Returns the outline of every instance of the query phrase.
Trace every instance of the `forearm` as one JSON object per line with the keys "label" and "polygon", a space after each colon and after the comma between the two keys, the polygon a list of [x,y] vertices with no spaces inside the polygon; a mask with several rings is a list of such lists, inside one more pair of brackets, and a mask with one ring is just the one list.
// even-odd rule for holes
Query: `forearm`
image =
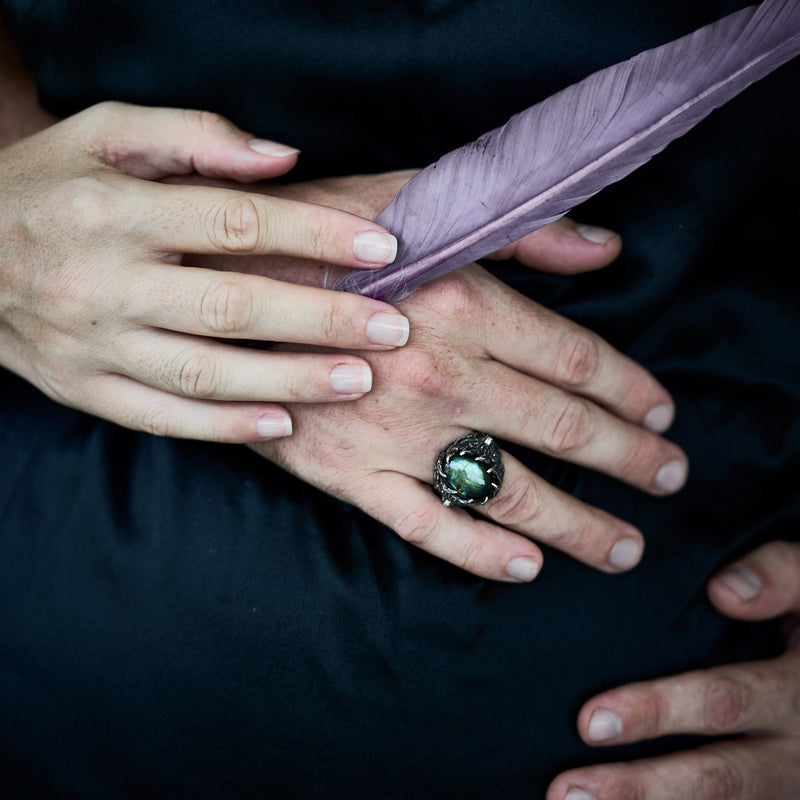
{"label": "forearm", "polygon": [[4,147],[21,138],[42,129],[53,123],[56,119],[41,108],[35,83],[32,77],[23,64],[19,50],[2,11],[0,9],[0,147]]}

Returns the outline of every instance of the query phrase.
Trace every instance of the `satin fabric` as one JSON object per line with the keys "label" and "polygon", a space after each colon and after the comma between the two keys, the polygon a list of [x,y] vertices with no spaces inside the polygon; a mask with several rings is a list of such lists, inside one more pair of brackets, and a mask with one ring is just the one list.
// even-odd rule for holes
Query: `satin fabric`
{"label": "satin fabric", "polygon": [[[628,681],[778,652],[776,626],[735,623],[715,613],[704,596],[704,582],[722,564],[768,539],[796,537],[800,518],[800,304],[792,280],[797,263],[793,203],[781,204],[800,183],[798,65],[792,63],[750,89],[636,173],[575,211],[573,217],[620,231],[626,245],[616,265],[577,279],[547,276],[509,265],[493,268],[516,288],[598,332],[652,370],[674,395],[679,413],[669,436],[686,449],[693,467],[687,487],[673,498],[653,498],[592,472],[510,448],[554,484],[641,526],[648,542],[644,562],[624,577],[600,574],[548,548],[543,573],[532,585],[510,586],[479,580],[412,548],[364,514],[288,476],[242,447],[167,440],[129,431],[54,404],[10,373],[0,372],[0,730],[0,783],[6,796],[29,796],[35,787],[54,797],[542,798],[548,782],[564,767],[678,749],[694,740],[680,739],[598,750],[582,745],[575,730],[575,712],[593,693]],[[744,4],[721,2],[471,2],[153,2],[149,0],[13,0],[5,4],[48,109],[64,116],[103,99],[217,110],[247,130],[303,148],[297,179],[423,165],[591,71],[688,32]]]}

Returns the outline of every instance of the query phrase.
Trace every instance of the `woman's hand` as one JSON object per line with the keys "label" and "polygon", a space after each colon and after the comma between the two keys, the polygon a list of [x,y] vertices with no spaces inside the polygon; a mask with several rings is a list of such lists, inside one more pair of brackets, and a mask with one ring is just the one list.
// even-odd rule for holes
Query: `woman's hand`
{"label": "woman's hand", "polygon": [[736,664],[627,686],[603,693],[589,701],[579,713],[578,727],[583,740],[594,745],[627,743],[674,734],[698,734],[732,737],[685,752],[655,758],[576,769],[558,776],[548,791],[547,800],[676,800],[796,800],[800,795],[800,572],[800,544],[777,541],[765,545],[716,575],[708,584],[708,595],[716,607],[729,617],[751,621],[785,617],[786,652],[773,660]]}
{"label": "woman's hand", "polygon": [[180,266],[181,254],[271,254],[303,257],[349,267],[375,268],[393,260],[395,240],[375,223],[339,210],[230,189],[157,183],[162,177],[197,172],[211,178],[255,181],[285,173],[296,162],[296,151],[277,143],[254,139],[213,114],[104,103],[0,150],[0,363],[24,377],[54,399],[130,427],[160,434],[233,442],[257,441],[291,433],[291,419],[275,402],[330,402],[358,398],[369,390],[372,378],[369,364],[357,354],[263,352],[231,345],[234,340],[288,341],[332,348],[388,350],[405,343],[408,321],[390,305],[365,298],[279,282],[266,277]]}

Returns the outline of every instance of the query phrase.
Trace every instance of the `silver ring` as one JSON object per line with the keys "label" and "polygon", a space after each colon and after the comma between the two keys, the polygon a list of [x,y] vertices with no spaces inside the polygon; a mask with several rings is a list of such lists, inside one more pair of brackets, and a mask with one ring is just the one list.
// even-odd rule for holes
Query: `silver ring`
{"label": "silver ring", "polygon": [[445,506],[455,505],[466,506],[482,505],[498,494],[502,485],[504,470],[500,451],[491,435],[474,431],[454,441],[441,451],[438,455],[434,469],[434,489],[441,498]]}

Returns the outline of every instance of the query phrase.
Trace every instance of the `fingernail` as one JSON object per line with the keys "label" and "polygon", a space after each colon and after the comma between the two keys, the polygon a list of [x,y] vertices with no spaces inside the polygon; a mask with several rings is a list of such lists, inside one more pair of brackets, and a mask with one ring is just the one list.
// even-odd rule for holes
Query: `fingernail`
{"label": "fingernail", "polygon": [[409,335],[409,322],[407,318],[399,314],[379,312],[371,317],[367,324],[367,338],[370,343],[380,345],[401,346],[407,343]]}
{"label": "fingernail", "polygon": [[516,557],[507,564],[505,571],[507,576],[515,580],[522,582],[528,582],[534,579],[538,573],[539,569],[539,565],[531,559],[526,557]]}
{"label": "fingernail", "polygon": [[290,417],[286,415],[271,415],[267,414],[259,418],[256,425],[258,435],[263,439],[271,439],[285,437],[292,434],[292,422]]}
{"label": "fingernail", "polygon": [[581,224],[576,225],[576,232],[585,239],[593,243],[602,245],[608,243],[612,238],[616,236],[616,233],[610,230],[599,227]]}
{"label": "fingernail", "polygon": [[578,787],[571,787],[569,790],[564,800],[595,800],[594,796],[588,792]]}
{"label": "fingernail", "polygon": [[671,425],[673,421],[675,413],[675,409],[674,404],[670,403],[654,407],[646,416],[643,423],[645,427],[654,432],[661,433],[667,430]]}
{"label": "fingernail", "polygon": [[252,139],[247,143],[250,149],[260,154],[275,157],[285,157],[299,153],[298,149],[273,141],[261,139]]}
{"label": "fingernail", "polygon": [[598,742],[609,740],[617,736],[622,732],[623,726],[622,719],[616,714],[608,710],[601,708],[597,708],[593,713],[590,719],[588,730],[588,737],[591,741]]}
{"label": "fingernail", "polygon": [[364,394],[372,389],[372,376],[370,368],[365,364],[357,365],[343,364],[335,366],[330,375],[330,384],[332,389],[339,394]]}
{"label": "fingernail", "polygon": [[625,538],[618,541],[613,547],[609,555],[609,563],[614,567],[618,569],[629,569],[635,566],[640,560],[643,550],[642,544],[638,540],[630,538]]}
{"label": "fingernail", "polygon": [[675,492],[683,486],[686,480],[688,470],[686,464],[679,459],[675,459],[662,467],[657,474],[655,483],[657,488],[665,492]]}
{"label": "fingernail", "polygon": [[762,589],[762,584],[760,579],[757,574],[748,568],[738,565],[734,565],[721,572],[717,577],[729,588],[733,591],[744,601],[751,601],[759,595]]}
{"label": "fingernail", "polygon": [[354,255],[363,262],[374,264],[387,264],[393,262],[397,253],[397,240],[393,235],[377,231],[368,231],[359,233],[355,236],[353,245]]}

